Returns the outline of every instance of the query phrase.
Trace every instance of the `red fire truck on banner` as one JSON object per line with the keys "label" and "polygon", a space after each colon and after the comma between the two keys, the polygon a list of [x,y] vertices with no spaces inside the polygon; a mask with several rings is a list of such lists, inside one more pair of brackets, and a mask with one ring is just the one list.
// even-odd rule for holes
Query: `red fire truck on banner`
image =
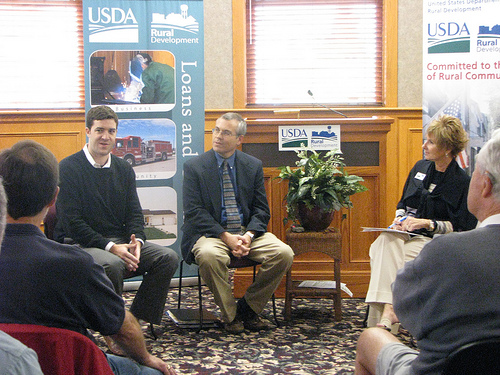
{"label": "red fire truck on banner", "polygon": [[123,159],[133,166],[137,164],[146,163],[163,160],[166,160],[173,155],[173,148],[171,142],[156,140],[143,141],[141,137],[137,136],[129,136],[122,138],[116,138],[115,146],[111,153]]}

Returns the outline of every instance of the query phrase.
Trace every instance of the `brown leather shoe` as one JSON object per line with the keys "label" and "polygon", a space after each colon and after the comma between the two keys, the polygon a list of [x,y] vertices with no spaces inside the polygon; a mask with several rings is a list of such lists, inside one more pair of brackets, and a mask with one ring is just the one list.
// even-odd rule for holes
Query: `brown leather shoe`
{"label": "brown leather shoe", "polygon": [[249,319],[244,321],[243,324],[244,328],[253,331],[269,330],[275,327],[271,323],[266,320],[261,319],[258,315],[254,315],[253,317]]}
{"label": "brown leather shoe", "polygon": [[224,323],[224,328],[228,333],[235,334],[239,334],[243,332],[244,332],[244,326],[242,322],[237,318],[236,318],[230,323]]}

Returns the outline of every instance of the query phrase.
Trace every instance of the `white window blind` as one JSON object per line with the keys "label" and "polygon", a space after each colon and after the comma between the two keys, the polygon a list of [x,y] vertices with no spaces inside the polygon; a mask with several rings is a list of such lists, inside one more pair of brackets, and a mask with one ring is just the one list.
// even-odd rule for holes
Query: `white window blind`
{"label": "white window blind", "polygon": [[309,104],[314,100],[307,94],[310,89],[318,102],[336,105],[382,105],[382,0],[247,0],[247,101],[249,105],[288,105]]}
{"label": "white window blind", "polygon": [[0,109],[55,109],[84,108],[82,13],[81,0],[58,0],[41,1],[0,1],[0,39],[2,48],[0,50],[0,81],[2,85],[0,92]]}

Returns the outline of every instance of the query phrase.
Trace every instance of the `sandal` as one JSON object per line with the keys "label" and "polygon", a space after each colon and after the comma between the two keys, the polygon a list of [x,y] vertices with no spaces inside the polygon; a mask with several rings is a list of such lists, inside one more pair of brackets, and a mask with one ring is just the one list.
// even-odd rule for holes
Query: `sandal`
{"label": "sandal", "polygon": [[393,324],[390,319],[386,318],[382,318],[378,324],[376,326],[384,329],[391,332],[392,334],[396,334],[399,332],[400,324],[401,323],[395,323]]}

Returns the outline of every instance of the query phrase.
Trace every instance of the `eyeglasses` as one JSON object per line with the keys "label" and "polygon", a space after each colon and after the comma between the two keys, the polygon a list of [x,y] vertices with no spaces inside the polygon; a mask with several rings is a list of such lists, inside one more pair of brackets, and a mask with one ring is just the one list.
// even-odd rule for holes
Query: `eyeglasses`
{"label": "eyeglasses", "polygon": [[236,136],[228,130],[224,130],[222,131],[217,127],[215,128],[213,128],[212,131],[213,135],[217,135],[215,136],[222,135],[220,136],[225,137]]}

